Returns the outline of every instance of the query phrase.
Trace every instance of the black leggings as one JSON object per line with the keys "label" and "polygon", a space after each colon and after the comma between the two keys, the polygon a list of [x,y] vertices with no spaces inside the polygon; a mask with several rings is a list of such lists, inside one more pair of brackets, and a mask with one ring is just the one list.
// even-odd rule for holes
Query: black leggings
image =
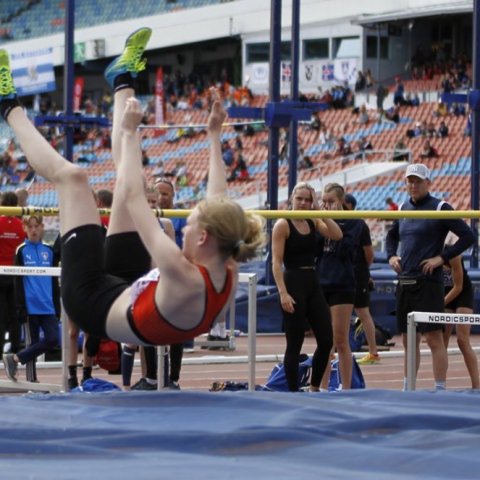
{"label": "black leggings", "polygon": [[319,386],[330,356],[330,352],[333,344],[333,338],[330,311],[324,297],[323,291],[318,281],[314,270],[293,269],[285,271],[284,275],[287,291],[295,301],[294,310],[292,314],[286,312],[282,309],[286,339],[286,348],[284,360],[284,365],[289,391],[298,391],[298,369],[299,357],[304,340],[306,328],[310,327],[315,337],[317,346],[313,355],[311,382],[312,386]]}
{"label": "black leggings", "polygon": [[103,227],[96,225],[83,225],[72,230],[62,236],[61,259],[62,263],[61,278],[61,289],[64,308],[71,320],[85,332],[100,338],[107,338],[106,329],[106,319],[111,306],[115,300],[132,282],[150,269],[150,258],[137,232],[128,232],[108,237],[106,241]]}

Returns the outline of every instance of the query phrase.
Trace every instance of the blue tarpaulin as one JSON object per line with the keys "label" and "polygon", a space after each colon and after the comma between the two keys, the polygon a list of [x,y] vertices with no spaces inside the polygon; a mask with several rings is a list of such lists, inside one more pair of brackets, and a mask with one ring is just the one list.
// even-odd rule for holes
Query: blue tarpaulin
{"label": "blue tarpaulin", "polygon": [[0,398],[0,470],[4,479],[90,479],[107,478],[136,480],[145,478],[236,479],[320,479],[453,479],[477,478],[480,466],[480,395],[476,392],[408,392],[372,390],[328,393],[206,392],[119,392],[13,396]]}

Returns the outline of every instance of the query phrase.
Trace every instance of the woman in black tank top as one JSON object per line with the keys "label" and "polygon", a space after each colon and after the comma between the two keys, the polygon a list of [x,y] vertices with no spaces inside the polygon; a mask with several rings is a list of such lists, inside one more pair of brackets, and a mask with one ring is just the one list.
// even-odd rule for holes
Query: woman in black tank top
{"label": "woman in black tank top", "polygon": [[[279,292],[287,344],[284,359],[284,364],[289,390],[298,391],[298,364],[306,328],[310,327],[315,337],[317,346],[313,355],[311,386],[311,391],[318,391],[323,374],[327,365],[332,344],[332,331],[329,308],[325,301],[322,289],[317,280],[315,270],[316,233],[338,241],[342,236],[341,230],[332,219],[296,220],[279,219],[275,224],[272,234],[272,250],[273,274]],[[292,210],[310,210],[318,208],[315,191],[309,184],[301,182],[295,186],[290,199]]]}

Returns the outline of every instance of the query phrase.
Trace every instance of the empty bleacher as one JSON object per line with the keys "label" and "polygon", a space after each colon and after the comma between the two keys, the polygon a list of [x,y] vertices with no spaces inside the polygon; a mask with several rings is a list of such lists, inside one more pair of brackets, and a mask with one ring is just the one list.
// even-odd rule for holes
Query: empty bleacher
{"label": "empty bleacher", "polygon": [[[30,2],[14,0],[2,0],[0,16],[2,21],[0,27],[5,34],[0,38],[0,42],[11,40],[16,41],[50,35],[57,33],[63,33],[65,26],[65,2],[58,0],[41,0],[37,2]],[[119,21],[171,12],[186,9],[195,8],[222,3],[222,0],[143,0],[136,2],[125,0],[76,0],[75,5],[75,20],[76,28],[84,28]]]}

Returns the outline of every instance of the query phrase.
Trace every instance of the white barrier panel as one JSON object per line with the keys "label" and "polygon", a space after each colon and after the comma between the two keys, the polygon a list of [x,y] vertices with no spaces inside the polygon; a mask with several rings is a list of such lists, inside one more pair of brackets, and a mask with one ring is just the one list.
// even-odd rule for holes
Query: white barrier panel
{"label": "white barrier panel", "polygon": [[[248,330],[249,334],[248,343],[248,389],[251,391],[255,390],[256,333],[257,323],[256,302],[257,276],[253,273],[240,273],[238,281],[244,283],[248,283]],[[47,384],[26,382],[21,381],[15,382],[8,380],[0,380],[0,390],[4,389],[18,391],[67,391],[67,361],[69,357],[69,342],[67,320],[62,307],[61,317],[62,329],[62,385]],[[0,275],[23,276],[29,275],[46,276],[60,276],[61,271],[60,267],[31,267],[9,266],[0,266]],[[164,382],[163,367],[165,347],[158,347],[158,384],[160,389]],[[230,342],[234,342],[235,308],[235,298],[233,298],[230,308]]]}
{"label": "white barrier panel", "polygon": [[480,325],[480,315],[472,314],[435,313],[433,312],[419,312],[413,311],[408,314],[407,319],[407,390],[416,390],[416,323],[451,324],[461,324]]}

